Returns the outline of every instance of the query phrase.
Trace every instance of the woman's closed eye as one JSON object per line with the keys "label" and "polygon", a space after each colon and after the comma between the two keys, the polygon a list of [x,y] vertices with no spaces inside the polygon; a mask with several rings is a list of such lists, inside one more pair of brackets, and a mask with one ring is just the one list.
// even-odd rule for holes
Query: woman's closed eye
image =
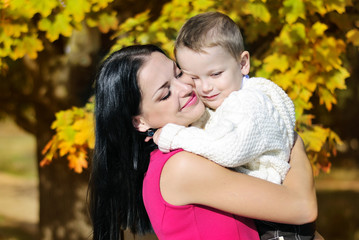
{"label": "woman's closed eye", "polygon": [[182,77],[183,75],[183,71],[181,70],[176,74],[175,78],[178,79]]}
{"label": "woman's closed eye", "polygon": [[170,92],[169,88],[167,94],[160,99],[160,101],[163,101],[168,99],[171,95],[171,90]]}

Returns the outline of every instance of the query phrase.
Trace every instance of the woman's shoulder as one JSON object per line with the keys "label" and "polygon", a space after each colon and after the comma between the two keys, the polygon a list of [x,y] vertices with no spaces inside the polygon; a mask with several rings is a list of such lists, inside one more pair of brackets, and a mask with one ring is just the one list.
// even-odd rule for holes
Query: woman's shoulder
{"label": "woman's shoulder", "polygon": [[161,176],[161,192],[164,199],[169,203],[176,205],[182,205],[189,204],[193,203],[194,197],[194,192],[198,192],[198,188],[200,183],[204,178],[203,173],[209,174],[208,166],[214,164],[214,163],[202,157],[192,153],[184,151],[180,151],[171,156],[165,164],[162,171]]}

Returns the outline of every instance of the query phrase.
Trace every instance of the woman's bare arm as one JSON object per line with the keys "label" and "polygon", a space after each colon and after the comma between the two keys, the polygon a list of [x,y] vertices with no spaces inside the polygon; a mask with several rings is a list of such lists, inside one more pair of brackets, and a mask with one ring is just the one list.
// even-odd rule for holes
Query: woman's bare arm
{"label": "woman's bare arm", "polygon": [[317,216],[317,206],[313,180],[312,171],[301,139],[296,141],[292,151],[291,163],[292,167],[283,185],[279,185],[229,170],[197,155],[183,151],[178,153],[171,157],[165,165],[162,172],[160,185],[162,194],[165,200],[173,205],[201,204],[235,214],[252,218],[292,224],[301,224],[310,222],[315,220]]}

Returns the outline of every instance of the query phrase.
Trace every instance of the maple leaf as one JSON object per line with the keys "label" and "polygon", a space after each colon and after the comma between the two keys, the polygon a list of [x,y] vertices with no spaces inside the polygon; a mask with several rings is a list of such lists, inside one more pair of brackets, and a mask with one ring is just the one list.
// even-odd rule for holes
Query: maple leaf
{"label": "maple leaf", "polygon": [[346,37],[348,42],[353,44],[354,46],[358,46],[359,48],[359,30],[357,29],[353,29],[351,30],[346,33]]}
{"label": "maple leaf", "polygon": [[328,10],[329,11],[336,11],[341,14],[345,12],[346,2],[345,0],[326,0],[325,2],[325,6]]}
{"label": "maple leaf", "polygon": [[86,150],[82,149],[80,149],[76,154],[72,154],[68,155],[67,159],[69,160],[69,168],[74,170],[77,173],[82,173],[83,169],[88,167],[88,163],[86,159],[87,157]]}
{"label": "maple leaf", "polygon": [[106,33],[110,31],[112,28],[112,30],[116,30],[118,26],[118,20],[116,16],[116,12],[111,12],[110,14],[106,13],[102,13],[99,18],[98,22],[98,26],[101,32]]}
{"label": "maple leaf", "polygon": [[85,14],[89,12],[91,8],[91,4],[90,1],[86,0],[68,0],[70,1],[66,1],[66,7],[65,7],[62,15],[68,16],[72,16],[73,20],[76,22],[80,22],[85,19]]}
{"label": "maple leaf", "polygon": [[17,53],[18,57],[22,57],[26,54],[27,55],[31,58],[33,59],[37,58],[37,53],[43,50],[44,47],[43,46],[42,41],[37,38],[37,35],[29,35],[31,36],[27,36],[23,37],[22,41],[20,41],[17,45],[15,50],[13,51]]}
{"label": "maple leaf", "polygon": [[306,19],[305,6],[303,0],[284,0],[283,3],[284,9],[283,9],[285,13],[285,18],[288,23],[291,24],[297,21],[298,18]]}
{"label": "maple leaf", "polygon": [[263,21],[263,22],[267,23],[270,21],[271,17],[271,15],[266,6],[264,3],[255,2],[250,4],[249,3],[248,8],[249,12],[253,15],[252,16]]}
{"label": "maple leaf", "polygon": [[264,59],[265,66],[265,70],[268,72],[272,72],[276,69],[282,72],[283,72],[288,69],[288,58],[286,55],[282,55],[277,53],[272,53],[274,54],[270,55]]}
{"label": "maple leaf", "polygon": [[94,145],[92,143],[94,139],[94,126],[93,122],[92,117],[87,117],[85,118],[76,120],[73,126],[73,128],[76,132],[75,138],[74,139],[74,143],[78,145],[81,145],[91,142],[90,146]]}
{"label": "maple leaf", "polygon": [[327,25],[320,22],[315,22],[317,23],[314,23],[309,31],[308,36],[311,42],[315,42],[319,37],[321,37],[328,28],[328,26]]}
{"label": "maple leaf", "polygon": [[70,23],[71,22],[71,18],[67,15],[63,14],[57,14],[55,17],[55,21],[53,22],[46,18],[41,19],[38,24],[39,29],[46,32],[46,37],[52,42],[58,39],[60,34],[67,36],[67,37],[71,35],[73,28]]}
{"label": "maple leaf", "polygon": [[59,5],[59,1],[57,0],[45,0],[47,1],[39,0],[32,0],[31,3],[33,8],[45,18],[49,16],[52,12],[54,8],[55,8]]}

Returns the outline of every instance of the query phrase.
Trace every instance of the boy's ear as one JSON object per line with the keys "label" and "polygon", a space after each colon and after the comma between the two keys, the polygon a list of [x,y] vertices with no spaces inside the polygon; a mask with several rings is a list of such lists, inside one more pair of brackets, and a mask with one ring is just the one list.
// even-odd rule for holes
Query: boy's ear
{"label": "boy's ear", "polygon": [[142,132],[146,132],[150,127],[147,125],[145,120],[139,115],[132,118],[133,127],[134,126],[138,131]]}
{"label": "boy's ear", "polygon": [[242,75],[248,75],[250,70],[250,56],[248,51],[243,51],[243,52],[240,57],[240,63],[241,71]]}

